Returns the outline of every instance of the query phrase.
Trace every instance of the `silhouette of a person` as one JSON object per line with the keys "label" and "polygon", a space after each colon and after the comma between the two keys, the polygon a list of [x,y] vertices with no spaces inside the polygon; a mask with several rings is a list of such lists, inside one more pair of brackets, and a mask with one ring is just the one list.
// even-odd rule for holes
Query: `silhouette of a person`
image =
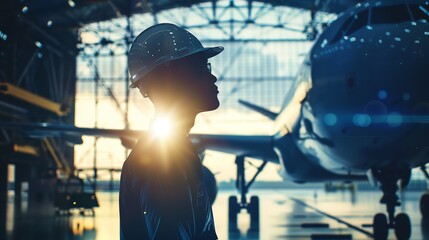
{"label": "silhouette of a person", "polygon": [[131,87],[137,87],[143,96],[149,98],[155,106],[156,114],[156,119],[170,119],[170,126],[160,126],[170,130],[169,135],[159,136],[156,131],[146,137],[139,140],[123,165],[120,188],[120,221],[121,239],[202,239],[206,240],[217,239],[211,205],[203,182],[202,165],[196,151],[188,137],[189,132],[193,126],[197,113],[214,110],[219,107],[218,92],[215,83],[217,79],[211,72],[211,67],[207,59],[223,51],[223,47],[204,48],[196,37],[184,29],[172,24],[158,24],[143,31],[134,41],[130,49],[128,62],[132,83]]}

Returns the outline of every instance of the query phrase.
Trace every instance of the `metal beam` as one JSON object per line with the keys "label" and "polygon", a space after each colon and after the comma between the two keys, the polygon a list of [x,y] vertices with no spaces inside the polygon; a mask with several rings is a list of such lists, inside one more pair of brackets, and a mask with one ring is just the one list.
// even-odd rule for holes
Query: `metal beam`
{"label": "metal beam", "polygon": [[49,111],[54,113],[58,115],[59,116],[65,116],[68,114],[68,110],[64,111],[62,109],[61,104],[52,101],[48,99],[35,94],[18,87],[15,86],[9,83],[3,82],[1,83],[0,84],[0,93],[3,94],[12,96],[21,100]]}

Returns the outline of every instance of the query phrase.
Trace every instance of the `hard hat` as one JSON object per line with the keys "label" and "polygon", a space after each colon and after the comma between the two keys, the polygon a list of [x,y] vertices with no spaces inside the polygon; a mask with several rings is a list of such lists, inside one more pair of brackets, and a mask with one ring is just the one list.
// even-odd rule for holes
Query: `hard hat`
{"label": "hard hat", "polygon": [[198,53],[202,53],[205,57],[210,58],[222,52],[224,48],[220,46],[207,48],[203,47],[200,41],[192,34],[186,30],[173,24],[167,23],[161,23],[148,28],[139,34],[132,43],[128,55],[128,66],[131,77],[131,83],[130,87],[134,88],[138,86],[138,81],[155,68],[167,62],[179,59]]}

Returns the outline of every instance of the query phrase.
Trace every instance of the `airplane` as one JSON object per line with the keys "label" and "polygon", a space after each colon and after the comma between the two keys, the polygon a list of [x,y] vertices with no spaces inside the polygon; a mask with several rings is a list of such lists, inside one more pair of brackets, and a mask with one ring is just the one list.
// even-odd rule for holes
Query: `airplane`
{"label": "airplane", "polygon": [[[237,213],[242,209],[247,209],[252,221],[259,222],[259,201],[257,196],[253,196],[247,201],[247,192],[268,161],[281,166],[279,173],[285,180],[301,183],[310,182],[368,180],[378,185],[383,193],[380,203],[385,204],[388,214],[378,213],[373,217],[373,234],[375,239],[387,239],[389,229],[394,229],[397,239],[409,239],[411,235],[411,221],[406,213],[395,214],[395,208],[401,204],[397,194],[399,182],[402,188],[410,182],[412,168],[420,168],[429,180],[426,165],[429,161],[429,96],[426,83],[429,70],[425,65],[429,60],[429,3],[421,0],[393,0],[389,1],[367,1],[343,12],[325,28],[306,57],[291,88],[287,92],[281,111],[277,113],[245,101],[239,101],[245,106],[264,115],[273,121],[273,134],[262,136],[192,134],[190,138],[198,150],[210,149],[235,154],[237,167],[237,187],[241,195],[240,202],[235,195],[229,198],[229,221],[237,221]],[[21,130],[34,135],[48,132],[54,134],[62,133],[72,136],[88,135],[120,138],[124,146],[131,148],[138,138],[148,137],[148,132],[128,130],[98,129],[43,123],[22,123],[0,122],[0,128]],[[248,183],[245,177],[245,156],[263,160],[256,173]],[[423,217],[429,218],[429,191],[420,198],[420,206]]]}

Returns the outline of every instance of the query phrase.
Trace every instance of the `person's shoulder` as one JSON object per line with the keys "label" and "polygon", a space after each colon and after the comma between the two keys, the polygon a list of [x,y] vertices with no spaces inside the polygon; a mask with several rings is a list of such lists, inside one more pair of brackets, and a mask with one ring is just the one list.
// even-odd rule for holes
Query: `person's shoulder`
{"label": "person's shoulder", "polygon": [[124,163],[124,166],[127,165],[137,166],[134,164],[143,164],[145,165],[151,161],[157,158],[159,154],[160,145],[158,141],[154,141],[153,139],[144,138],[140,138],[133,148]]}

